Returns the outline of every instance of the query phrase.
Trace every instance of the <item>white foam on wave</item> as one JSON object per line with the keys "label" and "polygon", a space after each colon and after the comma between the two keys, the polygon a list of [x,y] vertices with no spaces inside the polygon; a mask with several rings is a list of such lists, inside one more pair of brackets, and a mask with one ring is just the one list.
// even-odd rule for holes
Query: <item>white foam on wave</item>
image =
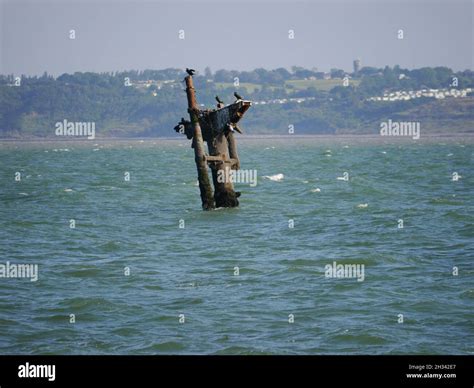
{"label": "white foam on wave", "polygon": [[65,191],[63,192],[73,192],[73,190],[68,188],[67,188],[63,190]]}
{"label": "white foam on wave", "polygon": [[284,179],[284,175],[280,173],[278,174],[277,174],[269,176],[265,176],[262,178],[270,179],[268,180],[275,181],[280,181]]}
{"label": "white foam on wave", "polygon": [[360,208],[367,208],[368,206],[368,204],[366,203],[360,203],[362,204],[358,204],[357,207]]}
{"label": "white foam on wave", "polygon": [[321,192],[320,188],[314,188],[316,189],[313,189],[310,191],[314,193]]}

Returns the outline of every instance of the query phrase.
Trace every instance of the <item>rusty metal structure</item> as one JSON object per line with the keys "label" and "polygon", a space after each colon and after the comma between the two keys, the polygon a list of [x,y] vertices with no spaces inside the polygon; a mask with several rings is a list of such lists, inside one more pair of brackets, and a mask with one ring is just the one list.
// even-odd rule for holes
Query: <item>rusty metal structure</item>
{"label": "rusty metal structure", "polygon": [[[188,104],[189,121],[183,118],[174,129],[178,132],[184,134],[188,139],[192,139],[192,147],[194,151],[203,210],[209,210],[220,207],[237,207],[239,203],[238,199],[240,193],[234,191],[232,179],[222,179],[222,177],[229,177],[229,170],[239,170],[240,164],[234,132],[243,133],[238,124],[252,104],[251,101],[239,99],[227,106],[219,102],[216,109],[199,109],[196,98],[192,75],[190,74],[185,79]],[[212,190],[208,173],[208,166],[211,170],[214,190]],[[204,149],[204,142],[207,142],[208,154]]]}

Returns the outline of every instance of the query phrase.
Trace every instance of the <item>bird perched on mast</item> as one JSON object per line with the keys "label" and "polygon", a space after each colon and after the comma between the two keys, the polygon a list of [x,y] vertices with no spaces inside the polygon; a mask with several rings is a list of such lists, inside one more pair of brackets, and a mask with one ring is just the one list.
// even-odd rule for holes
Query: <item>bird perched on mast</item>
{"label": "bird perched on mast", "polygon": [[235,96],[237,100],[243,100],[243,97],[241,96],[236,92],[234,92],[234,96]]}
{"label": "bird perched on mast", "polygon": [[195,74],[195,70],[193,69],[186,68],[186,71],[188,75],[193,76]]}

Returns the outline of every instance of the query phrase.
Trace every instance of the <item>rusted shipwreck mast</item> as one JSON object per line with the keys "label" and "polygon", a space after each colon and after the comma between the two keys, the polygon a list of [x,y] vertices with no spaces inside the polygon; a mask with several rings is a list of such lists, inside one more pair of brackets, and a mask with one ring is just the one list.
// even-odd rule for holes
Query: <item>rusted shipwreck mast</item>
{"label": "rusted shipwreck mast", "polygon": [[[188,104],[189,121],[182,118],[180,122],[175,128],[177,132],[185,134],[188,139],[192,139],[192,147],[195,151],[195,155],[202,206],[204,210],[210,210],[217,207],[237,207],[239,203],[238,199],[240,193],[234,191],[233,181],[229,177],[230,170],[240,170],[240,164],[234,135],[235,131],[242,133],[238,123],[253,102],[239,98],[232,104],[225,106],[222,102],[218,102],[217,109],[198,109],[192,75],[188,75],[185,79]],[[208,165],[211,170],[214,189],[213,193],[208,173]],[[208,154],[204,149],[204,141],[208,144]]]}

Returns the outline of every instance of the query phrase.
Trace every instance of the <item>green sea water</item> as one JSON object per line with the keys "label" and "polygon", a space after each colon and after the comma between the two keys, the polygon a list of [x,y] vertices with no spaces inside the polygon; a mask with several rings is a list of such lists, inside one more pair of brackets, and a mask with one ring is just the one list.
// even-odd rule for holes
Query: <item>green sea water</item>
{"label": "green sea water", "polygon": [[[151,140],[68,142],[0,142],[0,264],[38,264],[38,280],[0,277],[0,354],[470,354],[474,353],[474,143],[465,139],[397,140],[358,138],[277,138],[249,139],[238,137],[242,168],[258,171],[258,185],[235,184],[242,193],[239,208],[203,212],[201,208],[192,149],[188,141]],[[326,277],[326,266],[335,263],[364,265],[364,279]]]}

